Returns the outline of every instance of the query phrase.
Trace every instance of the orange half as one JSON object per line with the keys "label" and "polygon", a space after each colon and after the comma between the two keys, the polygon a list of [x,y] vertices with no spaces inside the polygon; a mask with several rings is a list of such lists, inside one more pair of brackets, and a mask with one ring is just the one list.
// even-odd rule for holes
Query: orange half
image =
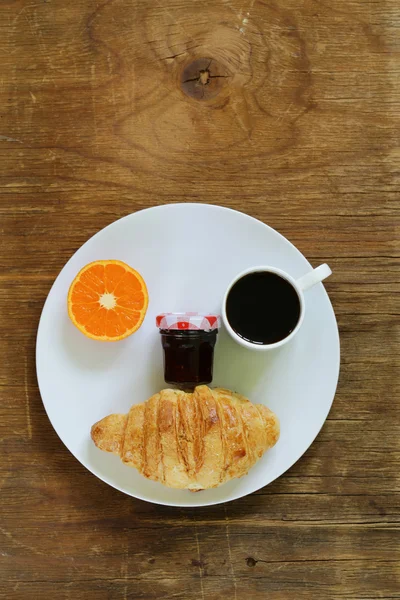
{"label": "orange half", "polygon": [[148,305],[148,292],[145,282],[139,273],[123,262],[116,260],[104,260],[93,262],[87,265],[77,274],[70,287],[68,295],[68,312],[72,321],[80,331],[90,338],[103,341],[116,341],[124,339],[138,330],[144,319]]}

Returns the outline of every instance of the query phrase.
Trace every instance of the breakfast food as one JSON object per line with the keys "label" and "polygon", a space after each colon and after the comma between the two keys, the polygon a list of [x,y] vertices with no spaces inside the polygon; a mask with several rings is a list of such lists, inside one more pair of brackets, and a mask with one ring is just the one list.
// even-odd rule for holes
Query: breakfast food
{"label": "breakfast food", "polygon": [[148,294],[146,285],[140,274],[128,265],[118,260],[100,260],[88,264],[77,274],[70,287],[68,295],[68,312],[72,321],[81,332],[92,339],[104,341],[117,341],[125,338],[138,330],[144,319],[148,305]]}
{"label": "breakfast food", "polygon": [[213,378],[213,369],[214,349],[220,324],[220,317],[216,315],[188,312],[186,313],[164,313],[157,316],[156,324],[160,331],[164,358],[164,380],[171,385],[176,385],[184,389],[191,390],[197,385],[211,383]]}
{"label": "breakfast food", "polygon": [[198,386],[193,393],[167,389],[153,396],[144,403],[133,405],[128,414],[112,414],[95,423],[91,430],[91,436],[98,449],[118,455],[125,464],[135,468],[146,477],[170,487],[195,491],[216,487],[234,478],[244,476],[266,450],[274,446],[279,438],[279,421],[275,414],[263,405],[255,405],[239,394],[223,389],[211,389],[206,386]]}

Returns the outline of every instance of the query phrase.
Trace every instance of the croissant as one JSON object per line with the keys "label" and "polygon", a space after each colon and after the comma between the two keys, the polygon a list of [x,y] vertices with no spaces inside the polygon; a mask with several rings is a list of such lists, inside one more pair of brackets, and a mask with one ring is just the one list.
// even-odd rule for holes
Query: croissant
{"label": "croissant", "polygon": [[134,467],[147,478],[160,482],[169,487],[194,491],[216,487],[234,478],[244,476],[266,450],[274,446],[279,438],[279,421],[275,414],[263,405],[254,405],[245,397],[225,389],[211,389],[206,386],[199,386],[191,393],[168,389],[163,390],[143,403],[132,406],[128,414],[111,414],[93,425],[91,431],[91,437],[97,447],[104,451],[119,455],[124,464]]}

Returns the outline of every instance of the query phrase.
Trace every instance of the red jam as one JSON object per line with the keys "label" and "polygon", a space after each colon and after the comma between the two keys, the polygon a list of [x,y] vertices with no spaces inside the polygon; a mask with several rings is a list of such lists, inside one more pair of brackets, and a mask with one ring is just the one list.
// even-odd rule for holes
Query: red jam
{"label": "red jam", "polygon": [[214,347],[217,339],[219,320],[217,316],[209,316],[181,313],[173,315],[160,315],[157,319],[157,324],[160,330],[162,345],[164,353],[164,378],[166,383],[186,389],[191,389],[198,385],[212,383],[213,369]]}

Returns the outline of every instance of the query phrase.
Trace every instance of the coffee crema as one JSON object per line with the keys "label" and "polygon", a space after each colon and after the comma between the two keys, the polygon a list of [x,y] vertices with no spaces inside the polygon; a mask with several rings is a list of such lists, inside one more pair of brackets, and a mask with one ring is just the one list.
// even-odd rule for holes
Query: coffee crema
{"label": "coffee crema", "polygon": [[226,313],[229,324],[238,336],[251,343],[261,345],[267,345],[276,343],[288,337],[295,328],[300,319],[301,309],[300,300],[297,292],[290,282],[276,273],[265,271],[260,271],[245,275],[234,284],[229,292],[226,303]]}

